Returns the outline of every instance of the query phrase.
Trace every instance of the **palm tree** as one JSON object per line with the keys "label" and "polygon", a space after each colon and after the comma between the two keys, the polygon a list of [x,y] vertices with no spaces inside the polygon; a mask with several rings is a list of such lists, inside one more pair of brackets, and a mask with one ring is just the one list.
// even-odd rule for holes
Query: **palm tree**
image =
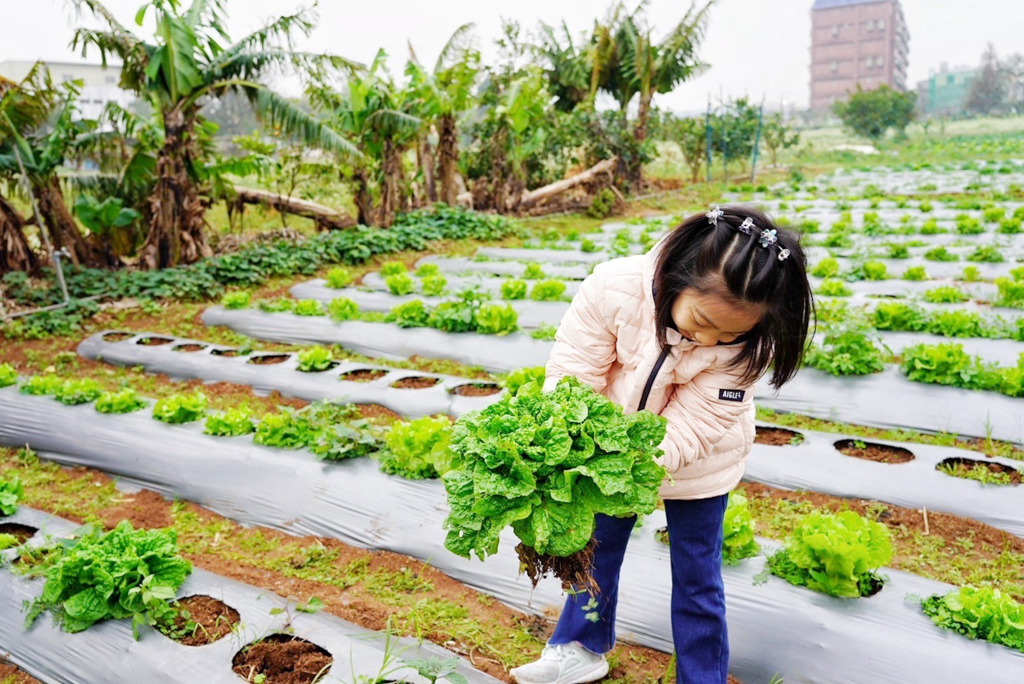
{"label": "palm tree", "polygon": [[156,156],[155,183],[148,199],[149,230],[140,257],[140,264],[153,269],[193,261],[210,254],[204,232],[207,198],[202,196],[201,183],[204,150],[197,143],[197,127],[202,121],[201,111],[206,103],[229,93],[243,93],[260,119],[267,126],[331,153],[355,154],[354,146],[306,112],[258,80],[269,70],[291,65],[309,73],[330,67],[352,70],[356,65],[338,57],[294,51],[291,40],[295,31],[307,36],[314,27],[315,13],[308,9],[278,18],[232,45],[225,31],[223,0],[193,0],[186,10],[180,0],[151,0],[140,9],[135,19],[140,25],[150,8],[156,15],[156,31],[152,43],[146,43],[123,26],[99,0],[71,0],[78,9],[86,8],[107,24],[107,30],[77,29],[71,45],[86,54],[90,47],[96,47],[104,64],[111,55],[123,62],[120,85],[149,103],[163,124],[163,142]]}
{"label": "palm tree", "polygon": [[[324,81],[311,85],[306,92],[310,100],[329,115],[329,124],[354,142],[362,156],[353,163],[353,177],[356,187],[355,199],[361,224],[385,227],[392,225],[397,211],[406,196],[401,184],[404,177],[402,154],[417,140],[423,121],[411,112],[416,104],[411,91],[396,86],[386,68],[386,53],[380,49],[368,70],[350,76],[344,89],[340,91]],[[375,208],[372,190],[376,186],[379,199]]]}
{"label": "palm tree", "polygon": [[[410,48],[411,57],[406,70],[414,96],[420,101],[419,114],[424,120],[433,124],[437,128],[440,187],[439,199],[450,205],[455,205],[457,193],[455,177],[459,157],[458,146],[458,119],[476,104],[473,90],[480,72],[481,55],[468,37],[474,26],[466,23],[455,31],[442,50],[430,73],[421,65]],[[425,155],[429,160],[429,149]]]}

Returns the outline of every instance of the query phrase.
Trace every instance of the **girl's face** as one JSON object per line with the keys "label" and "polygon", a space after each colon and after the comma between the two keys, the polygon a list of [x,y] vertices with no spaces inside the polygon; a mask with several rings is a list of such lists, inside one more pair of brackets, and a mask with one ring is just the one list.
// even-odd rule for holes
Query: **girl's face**
{"label": "girl's face", "polygon": [[694,342],[700,346],[713,346],[719,343],[730,343],[756,326],[763,316],[763,312],[756,306],[743,306],[713,292],[702,293],[692,288],[687,288],[677,298],[672,307],[672,317],[677,329],[684,338]]}

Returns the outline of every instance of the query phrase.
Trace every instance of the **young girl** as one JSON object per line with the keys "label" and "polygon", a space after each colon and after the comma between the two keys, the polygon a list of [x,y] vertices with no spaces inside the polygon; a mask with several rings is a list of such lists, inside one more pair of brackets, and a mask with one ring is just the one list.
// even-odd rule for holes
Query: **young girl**
{"label": "young girl", "polygon": [[[728,648],[721,564],[723,521],[729,491],[739,483],[754,437],[754,382],[771,367],[771,385],[778,389],[799,370],[813,308],[804,255],[794,234],[776,227],[765,214],[746,206],[730,206],[687,218],[646,255],[622,258],[599,265],[582,284],[558,330],[546,373],[545,389],[551,389],[563,375],[576,376],[629,411],[647,409],[667,418],[667,432],[659,462],[669,473],[659,492],[664,501],[669,533],[672,576],[671,616],[679,684],[727,682]],[[609,672],[604,654],[615,645],[614,624],[619,571],[635,519],[598,516],[596,521],[593,575],[598,587],[599,620],[586,619],[583,607],[592,598],[586,591],[569,597],[553,634],[539,660],[510,671],[519,684],[574,684],[599,680]]]}

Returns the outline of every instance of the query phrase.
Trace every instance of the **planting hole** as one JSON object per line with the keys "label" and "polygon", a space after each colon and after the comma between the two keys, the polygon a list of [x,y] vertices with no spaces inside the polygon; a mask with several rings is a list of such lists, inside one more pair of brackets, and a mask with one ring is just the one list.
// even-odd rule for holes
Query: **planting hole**
{"label": "planting hole", "polygon": [[386,419],[390,421],[401,420],[402,416],[394,411],[384,406],[377,404],[356,404],[360,416],[365,419],[372,419],[379,418]]}
{"label": "planting hole", "polygon": [[119,331],[111,332],[103,334],[102,339],[106,342],[120,342],[133,337],[135,333]]}
{"label": "planting hole", "polygon": [[1022,475],[1019,470],[999,463],[982,461],[965,458],[954,457],[945,459],[936,466],[937,470],[951,476],[979,481],[986,484],[1007,485],[1018,485],[1022,483]]}
{"label": "planting hole", "polygon": [[802,434],[798,432],[782,428],[757,426],[756,431],[755,442],[762,445],[779,446],[795,446],[803,442],[804,439]]}
{"label": "planting hole", "polygon": [[173,604],[178,613],[172,625],[166,627],[162,627],[160,631],[173,640],[185,646],[201,646],[212,643],[231,633],[240,622],[239,612],[217,599],[203,595],[194,595],[180,599]]}
{"label": "planting hole", "polygon": [[272,634],[264,639],[251,643],[236,653],[232,661],[232,670],[246,682],[255,682],[258,675],[264,675],[263,684],[304,684],[318,681],[328,671],[334,660],[328,651],[306,640],[286,634]]}
{"label": "planting hole", "polygon": [[423,389],[432,387],[439,383],[441,379],[432,377],[420,376],[415,376],[400,379],[389,386],[398,389]]}
{"label": "planting hole", "polygon": [[273,365],[282,363],[289,359],[291,355],[285,354],[267,354],[263,355],[255,356],[249,359],[248,363],[258,365]]}
{"label": "planting hole", "polygon": [[659,542],[667,546],[670,544],[670,540],[669,536],[668,527],[661,527],[656,529],[654,533],[655,539]]}
{"label": "planting hole", "polygon": [[320,369],[315,369],[305,370],[299,367],[299,370],[303,372],[314,373],[320,373],[328,371],[333,369],[340,365],[339,362],[331,361],[326,368]]}
{"label": "planting hole", "polygon": [[904,448],[887,445],[856,440],[841,440],[834,443],[835,448],[844,455],[871,461],[889,464],[896,464],[910,462],[915,458],[912,452]]}
{"label": "planting hole", "polygon": [[227,357],[231,358],[235,357],[244,356],[248,353],[237,349],[216,349],[212,351],[210,355]]}
{"label": "planting hole", "polygon": [[450,393],[461,396],[474,397],[491,396],[501,392],[501,388],[498,384],[492,383],[470,383],[457,386],[450,390]]}
{"label": "planting hole", "polygon": [[19,544],[24,543],[38,532],[38,528],[27,525],[16,523],[0,523],[0,535],[6,534],[15,537]]}
{"label": "planting hole", "polygon": [[151,337],[144,337],[139,339],[135,344],[146,346],[160,346],[169,344],[174,342],[173,338],[158,337],[155,336]]}
{"label": "planting hole", "polygon": [[882,590],[884,583],[881,579],[875,576],[873,576],[868,579],[869,585],[867,592],[860,597],[864,598],[873,596]]}
{"label": "planting hole", "polygon": [[203,344],[190,343],[186,343],[172,347],[171,351],[182,352],[195,352],[200,351],[207,348],[207,345]]}
{"label": "planting hole", "polygon": [[388,371],[377,369],[357,369],[345,373],[339,376],[340,380],[351,382],[370,382],[378,379],[386,375]]}

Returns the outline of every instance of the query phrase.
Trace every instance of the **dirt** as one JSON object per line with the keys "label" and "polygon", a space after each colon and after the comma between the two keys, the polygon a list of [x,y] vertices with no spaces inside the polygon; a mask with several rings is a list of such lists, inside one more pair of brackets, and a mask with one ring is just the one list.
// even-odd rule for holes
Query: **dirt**
{"label": "dirt", "polygon": [[[0,534],[7,534],[15,537],[20,545],[35,535],[38,529],[34,527],[17,523],[0,523]],[[0,682],[4,682],[1,677]]]}
{"label": "dirt", "polygon": [[114,506],[108,508],[103,511],[100,518],[104,525],[109,528],[113,528],[122,520],[129,520],[135,528],[164,528],[173,525],[173,519],[170,512],[169,503],[162,495],[151,490],[144,489],[134,494],[128,494],[117,500]]}
{"label": "dirt", "polygon": [[13,664],[6,661],[0,656],[0,681],[4,684],[42,684],[41,682]]}
{"label": "dirt", "polygon": [[439,378],[428,377],[424,376],[414,376],[400,379],[390,385],[392,388],[401,389],[423,389],[432,387],[436,385],[440,382]]}
{"label": "dirt", "polygon": [[264,354],[253,356],[249,359],[248,363],[256,365],[273,365],[282,363],[286,361],[290,358],[290,355],[284,354]]}
{"label": "dirt", "polygon": [[273,634],[240,650],[232,660],[233,671],[248,682],[252,682],[259,673],[265,675],[264,684],[307,684],[315,681],[330,668],[334,658],[326,650],[304,639],[283,634]]}
{"label": "dirt", "polygon": [[[174,606],[179,612],[172,628],[184,636],[169,636],[180,644],[188,646],[200,646],[212,643],[231,633],[241,620],[237,611],[221,601],[205,595],[192,595],[174,602]],[[198,626],[185,632],[189,622]]]}
{"label": "dirt", "polygon": [[521,543],[517,545],[516,551],[520,561],[520,568],[530,579],[534,587],[544,577],[550,575],[560,579],[564,591],[577,590],[585,590],[593,595],[599,593],[599,589],[591,573],[596,545],[596,541],[592,538],[585,548],[568,556],[553,556],[545,554],[539,554],[532,548]]}
{"label": "dirt", "polygon": [[219,349],[211,351],[211,355],[232,358],[248,355],[248,352],[242,352],[236,349]]}
{"label": "dirt", "polygon": [[127,332],[110,332],[103,335],[102,339],[107,342],[120,342],[132,337],[137,333]]}
{"label": "dirt", "polygon": [[182,352],[195,352],[200,351],[207,348],[208,345],[191,343],[186,343],[173,347],[171,351]]}
{"label": "dirt", "polygon": [[491,383],[475,383],[460,385],[452,389],[452,393],[462,396],[472,397],[491,396],[499,393],[503,390],[499,385]]}
{"label": "dirt", "polygon": [[364,418],[370,419],[377,418],[382,418],[391,421],[395,421],[402,420],[402,416],[392,410],[378,404],[356,404],[360,414]]}
{"label": "dirt", "polygon": [[158,337],[147,337],[141,338],[135,343],[144,346],[160,346],[172,343],[174,340],[170,338]]}
{"label": "dirt", "polygon": [[910,462],[915,458],[912,452],[904,448],[881,444],[854,440],[842,440],[835,442],[835,448],[844,455],[871,461],[889,464],[898,464]]}
{"label": "dirt", "polygon": [[968,473],[977,467],[984,467],[993,473],[1004,473],[1009,475],[1010,485],[1020,485],[1022,482],[1022,473],[1018,470],[1000,463],[979,461],[978,460],[962,458],[949,458],[942,461],[937,468],[944,466],[952,467],[957,474],[953,476],[968,478]]}
{"label": "dirt", "polygon": [[371,382],[387,375],[388,371],[376,369],[360,369],[347,372],[339,376],[340,380],[352,382]]}
{"label": "dirt", "polygon": [[803,436],[798,432],[782,428],[757,426],[756,430],[755,443],[760,444],[774,446],[789,446],[803,442]]}

